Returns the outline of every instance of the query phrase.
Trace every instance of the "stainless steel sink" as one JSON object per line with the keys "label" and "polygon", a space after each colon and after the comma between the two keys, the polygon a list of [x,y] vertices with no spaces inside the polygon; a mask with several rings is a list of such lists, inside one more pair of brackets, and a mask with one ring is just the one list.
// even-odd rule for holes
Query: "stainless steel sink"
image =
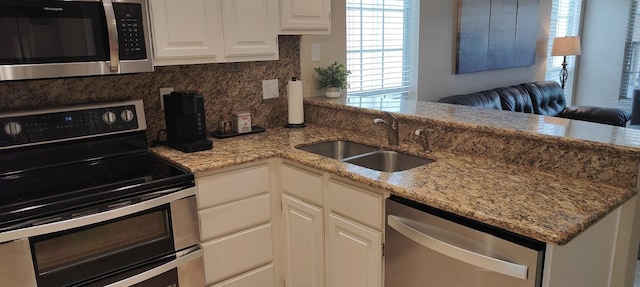
{"label": "stainless steel sink", "polygon": [[346,162],[378,171],[389,172],[394,172],[406,170],[431,163],[433,162],[433,160],[399,152],[382,150],[380,151],[373,152],[343,160]]}
{"label": "stainless steel sink", "polygon": [[340,160],[358,155],[367,153],[379,150],[378,147],[371,146],[354,142],[341,140],[322,142],[314,144],[298,147],[299,149],[316,154]]}
{"label": "stainless steel sink", "polygon": [[344,140],[335,140],[297,147],[299,149],[316,154],[336,159],[345,162],[382,172],[394,172],[406,170],[431,163],[433,160],[395,151],[383,150],[377,147]]}

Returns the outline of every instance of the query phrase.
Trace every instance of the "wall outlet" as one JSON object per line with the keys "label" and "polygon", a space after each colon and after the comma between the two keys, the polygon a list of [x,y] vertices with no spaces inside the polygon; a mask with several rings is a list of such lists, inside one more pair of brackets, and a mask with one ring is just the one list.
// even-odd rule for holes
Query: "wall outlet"
{"label": "wall outlet", "polygon": [[164,88],[160,88],[159,90],[160,100],[160,106],[161,110],[164,110],[164,105],[163,96],[166,95],[167,95],[174,91],[174,88],[172,87],[168,87]]}
{"label": "wall outlet", "polygon": [[278,84],[278,79],[275,79],[271,80],[264,80],[262,81],[263,95],[263,99],[268,99],[277,98],[279,97]]}

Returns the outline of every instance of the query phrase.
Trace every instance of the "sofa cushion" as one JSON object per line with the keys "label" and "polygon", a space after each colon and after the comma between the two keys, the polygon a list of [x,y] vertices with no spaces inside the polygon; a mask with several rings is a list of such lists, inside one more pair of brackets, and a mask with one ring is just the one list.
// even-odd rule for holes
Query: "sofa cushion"
{"label": "sofa cushion", "polygon": [[504,110],[520,112],[529,113],[533,113],[533,106],[529,95],[527,91],[521,87],[517,86],[512,86],[510,87],[504,87],[493,89],[499,94],[501,101],[503,111]]}
{"label": "sofa cushion", "polygon": [[615,108],[607,108],[583,106],[569,106],[559,115],[564,118],[594,122],[625,127],[627,123],[631,118],[631,113]]}
{"label": "sofa cushion", "polygon": [[488,90],[469,94],[461,95],[456,95],[442,98],[438,102],[445,103],[473,106],[482,108],[495,109],[501,110],[502,106],[500,96],[493,90]]}
{"label": "sofa cushion", "polygon": [[530,96],[533,107],[533,113],[548,116],[559,116],[565,108],[567,104],[563,89],[561,87],[556,81],[545,81],[543,82],[522,83],[520,86],[526,90]]}

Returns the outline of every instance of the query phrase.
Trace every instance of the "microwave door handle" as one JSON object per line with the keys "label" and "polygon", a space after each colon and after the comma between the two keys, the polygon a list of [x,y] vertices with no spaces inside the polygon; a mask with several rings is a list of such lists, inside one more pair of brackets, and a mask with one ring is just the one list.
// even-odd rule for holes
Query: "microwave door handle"
{"label": "microwave door handle", "polygon": [[109,64],[109,68],[111,72],[116,73],[119,71],[119,45],[118,38],[117,21],[113,7],[112,0],[102,0],[106,18],[107,22],[107,27],[109,42],[110,59]]}
{"label": "microwave door handle", "polygon": [[123,280],[104,286],[106,287],[128,287],[142,282],[162,274],[188,262],[194,260],[198,259],[203,257],[203,252],[201,248],[197,245],[190,248],[176,252],[175,255],[176,259],[154,268],[146,271],[127,278]]}
{"label": "microwave door handle", "polygon": [[423,246],[447,256],[483,269],[495,272],[512,277],[525,280],[527,279],[528,267],[477,253],[469,250],[464,249],[440,240],[419,231],[410,225],[410,220],[389,214],[388,219],[388,225],[406,237]]}

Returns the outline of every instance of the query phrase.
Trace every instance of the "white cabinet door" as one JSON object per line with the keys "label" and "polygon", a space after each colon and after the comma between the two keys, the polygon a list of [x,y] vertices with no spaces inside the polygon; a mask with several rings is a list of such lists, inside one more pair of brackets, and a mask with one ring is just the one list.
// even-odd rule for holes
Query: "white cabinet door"
{"label": "white cabinet door", "polygon": [[277,33],[277,0],[222,0],[222,11],[225,61],[245,61],[268,60],[278,60]]}
{"label": "white cabinet door", "polygon": [[218,0],[149,0],[150,5],[154,46],[155,65],[174,64],[176,59],[182,59],[180,63],[190,63],[186,58],[196,59],[201,63],[211,63],[217,60],[222,32],[219,25],[220,11]]}
{"label": "white cabinet door", "polygon": [[331,22],[331,0],[280,0],[280,34],[330,34]]}
{"label": "white cabinet door", "polygon": [[381,232],[358,223],[347,220],[334,214],[330,214],[328,219],[327,240],[327,286],[336,287],[377,287],[382,286],[381,272],[382,268],[382,236]]}
{"label": "white cabinet door", "polygon": [[306,203],[291,196],[282,195],[283,217],[284,244],[285,260],[285,281],[288,286],[324,287],[324,229],[323,212],[321,208]]}

